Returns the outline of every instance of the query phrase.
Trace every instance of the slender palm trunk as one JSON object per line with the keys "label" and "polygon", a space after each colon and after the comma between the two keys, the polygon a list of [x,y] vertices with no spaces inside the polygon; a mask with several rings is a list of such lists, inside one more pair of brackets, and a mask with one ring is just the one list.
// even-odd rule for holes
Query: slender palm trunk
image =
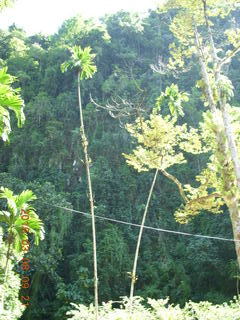
{"label": "slender palm trunk", "polygon": [[139,254],[140,247],[142,236],[146,218],[148,211],[149,206],[153,191],[158,173],[158,169],[157,169],[154,176],[149,193],[143,216],[141,226],[139,232],[136,248],[134,261],[132,273],[131,278],[130,298],[131,305],[132,303],[134,292],[134,288],[136,280],[136,273],[137,265]]}
{"label": "slender palm trunk", "polygon": [[[6,261],[4,269],[3,284],[4,286],[7,280],[7,278],[8,266],[10,257],[11,243],[9,240],[8,243],[6,258]],[[4,309],[4,302],[5,294],[5,290],[3,290],[2,293],[0,309],[0,311],[3,311]]]}
{"label": "slender palm trunk", "polygon": [[93,251],[94,273],[94,290],[95,312],[95,319],[97,320],[98,318],[98,282],[97,263],[97,259],[96,238],[95,215],[94,212],[94,201],[92,189],[92,185],[90,171],[90,164],[88,152],[88,141],[85,132],[83,117],[82,107],[81,100],[80,75],[80,73],[78,73],[78,100],[79,104],[80,120],[80,131],[82,142],[85,160],[86,171],[89,197],[90,208],[92,221],[92,227],[93,247]]}

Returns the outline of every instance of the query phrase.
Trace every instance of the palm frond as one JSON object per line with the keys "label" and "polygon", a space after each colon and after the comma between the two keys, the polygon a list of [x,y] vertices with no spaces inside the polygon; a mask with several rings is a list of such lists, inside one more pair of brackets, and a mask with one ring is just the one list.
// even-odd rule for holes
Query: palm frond
{"label": "palm frond", "polygon": [[16,198],[11,190],[7,188],[1,187],[0,190],[0,198],[8,200],[7,201],[8,207],[10,210],[11,214],[17,214],[17,208],[15,200]]}
{"label": "palm frond", "polygon": [[21,91],[18,89],[11,88],[11,84],[17,79],[7,73],[7,67],[0,69],[0,135],[4,141],[7,141],[11,131],[9,110],[12,110],[14,112],[17,119],[18,125],[20,128],[24,124],[25,116],[23,112],[24,102],[19,93]]}
{"label": "palm frond", "polygon": [[27,203],[37,199],[37,198],[33,193],[32,191],[27,189],[28,190],[24,190],[21,194],[16,197],[16,203],[17,207],[21,209],[24,204],[28,204]]}
{"label": "palm frond", "polygon": [[75,46],[72,48],[70,48],[72,55],[70,60],[65,62],[61,65],[61,69],[63,73],[64,72],[66,71],[70,68],[76,68],[80,73],[80,78],[82,79],[86,79],[91,78],[96,71],[97,71],[97,67],[94,65],[93,60],[94,59],[96,55],[90,52],[93,50],[89,47],[87,47],[83,49],[79,46]]}

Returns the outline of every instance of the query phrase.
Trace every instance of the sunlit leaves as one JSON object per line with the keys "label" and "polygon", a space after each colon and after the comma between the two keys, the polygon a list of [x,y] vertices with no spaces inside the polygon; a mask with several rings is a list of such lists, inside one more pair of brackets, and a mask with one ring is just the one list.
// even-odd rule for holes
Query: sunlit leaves
{"label": "sunlit leaves", "polygon": [[124,154],[128,164],[129,164],[139,171],[147,171],[150,169],[155,169],[164,170],[175,164],[178,164],[186,162],[182,151],[185,151],[195,153],[200,153],[205,151],[202,147],[201,140],[196,129],[192,128],[189,132],[186,125],[177,125],[176,122],[177,121],[176,117],[167,116],[163,117],[158,114],[151,114],[149,120],[144,120],[141,118],[137,119],[134,124],[129,124],[125,127],[131,135],[137,140],[138,144],[131,154],[128,155]]}
{"label": "sunlit leaves", "polygon": [[87,37],[91,37],[93,34],[98,37],[101,37],[104,41],[108,42],[110,39],[110,37],[106,29],[105,25],[98,22],[93,19],[84,19],[81,15],[77,15],[65,21],[64,22],[60,28],[57,37],[57,41],[60,45],[65,44],[69,44],[73,45],[74,43],[78,43],[80,39],[86,39]]}
{"label": "sunlit leaves", "polygon": [[238,28],[234,29],[229,29],[225,31],[225,33],[227,36],[230,43],[235,47],[236,47],[240,46],[240,29]]}
{"label": "sunlit leaves", "polygon": [[203,210],[208,211],[215,214],[222,213],[222,207],[225,203],[221,194],[216,191],[219,181],[217,172],[211,161],[206,168],[196,177],[196,181],[200,184],[196,189],[190,185],[185,185],[184,189],[187,196],[188,200],[186,204],[181,206],[175,213],[176,220],[181,223],[186,223]]}
{"label": "sunlit leaves", "polygon": [[131,13],[125,16],[124,13],[120,19],[119,24],[122,27],[127,27],[132,31],[139,32],[143,32],[144,28],[144,24],[143,20],[140,16],[139,14],[135,13]]}
{"label": "sunlit leaves", "polygon": [[[203,114],[204,121],[200,125],[200,133],[206,147],[206,151],[208,150],[213,153],[210,157],[207,166],[196,178],[196,182],[198,183],[198,187],[193,188],[191,185],[185,185],[184,188],[185,192],[188,199],[187,203],[183,205],[176,211],[175,216],[178,222],[183,223],[187,222],[203,210],[213,213],[221,213],[223,204],[228,204],[228,202],[234,192],[236,198],[240,198],[240,193],[235,183],[233,167],[229,152],[228,156],[222,154],[220,144],[225,144],[227,143],[223,128],[224,128],[223,121],[220,111],[217,111],[213,117],[212,113],[209,111]],[[228,105],[228,111],[232,118],[232,129],[237,138],[237,146],[240,155],[240,129],[239,125],[240,113],[239,108],[233,108]],[[222,134],[220,142],[215,140],[215,131],[217,130]],[[225,175],[221,174],[224,169]]]}
{"label": "sunlit leaves", "polygon": [[[221,157],[224,157],[215,138],[215,131],[222,129],[222,136],[221,143],[226,143],[226,139],[223,129],[224,127],[221,112],[217,111],[214,117],[210,111],[204,113],[204,120],[200,125],[200,129],[191,128],[187,128],[186,124],[182,125],[177,125],[177,118],[175,113],[171,116],[164,117],[158,113],[156,108],[147,120],[140,118],[133,124],[128,124],[126,127],[128,131],[137,141],[137,145],[131,154],[124,154],[128,164],[132,166],[139,171],[148,171],[152,169],[159,169],[160,173],[175,164],[180,164],[186,162],[185,155],[187,153],[197,154],[205,152],[214,152],[210,157],[208,165],[196,178],[197,186],[193,187],[190,185],[181,186],[180,182],[172,178],[165,174],[171,180],[176,183],[185,203],[176,211],[175,216],[180,223],[185,223],[204,210],[213,213],[222,213],[222,207],[227,201],[226,185],[230,185],[233,180],[234,182],[233,169],[230,159],[230,153],[228,158],[223,158],[226,164],[225,173],[228,169],[228,176],[221,175],[222,165]],[[182,97],[176,86],[172,85],[163,93],[158,100],[159,107],[165,103],[174,103],[180,99],[187,100],[187,95]],[[239,125],[240,113],[238,108],[232,108],[228,106],[229,112],[234,120],[233,127],[235,133],[240,139],[240,132]],[[239,193],[235,189],[236,197]],[[231,194],[234,187],[232,184]],[[169,100],[169,97],[176,97],[174,98]],[[240,150],[240,142],[238,146]]]}
{"label": "sunlit leaves", "polygon": [[[139,297],[135,297],[131,304],[128,298],[124,297],[120,303],[120,308],[113,307],[113,302],[104,303],[99,309],[99,312],[101,319],[111,320],[144,319],[154,320],[158,319],[171,320],[189,320],[198,319],[205,320],[209,319],[214,320],[224,319],[228,320],[233,319],[238,319],[240,308],[239,300],[237,299],[221,305],[214,305],[210,302],[204,301],[197,303],[190,301],[185,304],[184,308],[182,308],[178,305],[174,305],[169,302],[169,298],[156,300],[149,298],[147,302],[150,307],[146,308],[144,305],[145,301]],[[93,305],[87,306],[80,304],[79,305],[72,303],[72,309],[66,313],[69,320],[94,320],[94,312]]]}
{"label": "sunlit leaves", "polygon": [[217,86],[220,90],[221,94],[221,98],[220,96],[219,99],[226,98],[226,100],[231,100],[231,99],[234,95],[234,91],[233,93],[234,88],[232,83],[230,79],[227,76],[221,75],[217,82]]}
{"label": "sunlit leaves", "polygon": [[[170,50],[171,56],[169,60],[169,66],[171,69],[182,68],[185,63],[186,58],[190,58],[196,52],[195,33],[197,29],[199,33],[199,40],[204,50],[209,44],[209,34],[206,32],[207,28],[204,9],[206,3],[206,13],[208,17],[208,24],[214,28],[214,25],[212,17],[219,17],[224,18],[233,10],[240,5],[240,1],[228,0],[206,0],[208,1],[200,0],[168,0],[159,5],[159,11],[164,12],[173,9],[177,9],[170,25],[170,29],[176,38],[178,40],[171,44],[169,48]],[[239,48],[239,42],[240,38],[239,33],[239,28],[225,30],[229,44],[233,45],[235,48]],[[234,51],[235,50],[229,50],[225,53],[227,57],[231,57]],[[212,58],[210,51],[205,56],[206,61]]]}
{"label": "sunlit leaves", "polygon": [[10,118],[9,110],[12,110],[14,112],[18,122],[18,126],[21,127],[25,121],[25,117],[23,111],[24,103],[19,93],[19,89],[13,89],[11,85],[15,81],[15,77],[12,76],[7,73],[7,67],[0,69],[0,134],[1,138],[5,141],[9,140],[9,135],[11,131]]}
{"label": "sunlit leaves", "polygon": [[0,11],[4,9],[5,8],[10,7],[14,1],[15,0],[0,0]]}

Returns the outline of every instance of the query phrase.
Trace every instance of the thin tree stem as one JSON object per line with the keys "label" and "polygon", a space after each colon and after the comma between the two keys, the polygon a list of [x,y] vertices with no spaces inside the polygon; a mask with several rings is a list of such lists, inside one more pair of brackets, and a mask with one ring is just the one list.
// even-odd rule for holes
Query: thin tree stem
{"label": "thin tree stem", "polygon": [[80,72],[78,72],[78,100],[79,104],[80,120],[80,131],[82,142],[85,160],[86,171],[88,188],[89,196],[90,209],[91,213],[92,226],[93,248],[93,252],[94,274],[94,290],[95,312],[95,319],[98,320],[98,283],[97,262],[97,257],[96,236],[95,218],[94,209],[94,201],[92,189],[92,185],[90,171],[90,163],[88,153],[88,141],[85,132],[82,107],[81,100],[80,77]]}
{"label": "thin tree stem", "polygon": [[132,302],[134,293],[134,288],[136,280],[136,275],[137,265],[139,254],[140,247],[142,236],[146,218],[148,211],[149,206],[153,191],[156,181],[159,170],[157,169],[154,176],[149,193],[148,198],[146,203],[144,212],[141,225],[139,232],[136,248],[134,261],[131,278],[130,298],[130,302],[132,306]]}
{"label": "thin tree stem", "polygon": [[208,36],[212,52],[211,53],[213,61],[216,67],[218,64],[219,58],[218,58],[214,42],[213,37],[212,30],[209,23],[207,12],[207,4],[206,0],[202,0],[203,3],[204,17],[205,20],[208,33]]}
{"label": "thin tree stem", "polygon": [[[6,258],[6,262],[5,264],[4,271],[3,284],[4,286],[7,280],[7,275],[9,259],[10,257],[11,243],[9,240],[8,243]],[[4,308],[4,302],[5,294],[5,290],[3,290],[1,300],[1,309],[3,312]]]}

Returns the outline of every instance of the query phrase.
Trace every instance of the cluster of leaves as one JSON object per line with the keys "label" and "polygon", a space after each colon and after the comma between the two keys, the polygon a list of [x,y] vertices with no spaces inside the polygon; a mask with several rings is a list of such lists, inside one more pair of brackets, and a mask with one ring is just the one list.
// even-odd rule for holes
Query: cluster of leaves
{"label": "cluster of leaves", "polygon": [[184,92],[179,92],[179,88],[176,84],[172,84],[171,86],[166,88],[165,92],[164,92],[157,98],[156,103],[157,110],[159,111],[161,110],[161,106],[167,104],[170,112],[172,116],[184,116],[183,107],[183,103],[189,101],[188,94]]}
{"label": "cluster of leaves", "polygon": [[[182,104],[182,100],[186,102],[187,94],[185,93],[179,93],[177,86],[172,86],[167,88],[165,93],[160,96],[157,100],[157,108],[154,109],[148,121],[141,118],[137,119],[134,124],[130,124],[126,125],[126,128],[131,135],[136,139],[139,145],[133,150],[133,154],[128,155],[124,154],[129,164],[139,171],[146,171],[154,168],[160,170],[164,170],[176,164],[180,164],[186,162],[184,155],[182,151],[189,152],[195,154],[203,152],[201,140],[197,130],[192,128],[188,131],[187,124],[179,125],[176,124],[178,120],[176,115],[179,113],[183,115]],[[168,115],[164,117],[157,112],[165,101],[166,97],[169,99],[168,105],[172,116]]]}
{"label": "cluster of leaves", "polygon": [[0,0],[0,11],[7,7],[11,6],[13,4],[14,0]]}
{"label": "cluster of leaves", "polygon": [[15,113],[18,123],[19,128],[23,125],[25,118],[23,110],[24,103],[19,93],[20,89],[13,89],[11,85],[15,81],[15,77],[12,76],[7,73],[7,67],[0,69],[0,135],[4,142],[9,140],[9,135],[11,131],[10,119],[10,115],[9,110],[11,110]]}
{"label": "cluster of leaves", "polygon": [[[33,234],[35,244],[38,245],[40,240],[44,240],[44,229],[43,224],[36,213],[34,208],[28,203],[36,199],[36,197],[31,190],[24,190],[20,195],[14,195],[12,191],[7,188],[1,187],[0,195],[0,199],[4,199],[7,201],[7,205],[8,211],[4,210],[0,212],[0,222],[4,223],[8,228],[6,231],[12,236],[11,243],[13,247],[17,252],[21,252],[22,245],[22,241],[28,239],[28,234]],[[24,232],[23,226],[27,222],[21,218],[21,210],[27,211],[29,215],[28,228],[28,232]]]}

